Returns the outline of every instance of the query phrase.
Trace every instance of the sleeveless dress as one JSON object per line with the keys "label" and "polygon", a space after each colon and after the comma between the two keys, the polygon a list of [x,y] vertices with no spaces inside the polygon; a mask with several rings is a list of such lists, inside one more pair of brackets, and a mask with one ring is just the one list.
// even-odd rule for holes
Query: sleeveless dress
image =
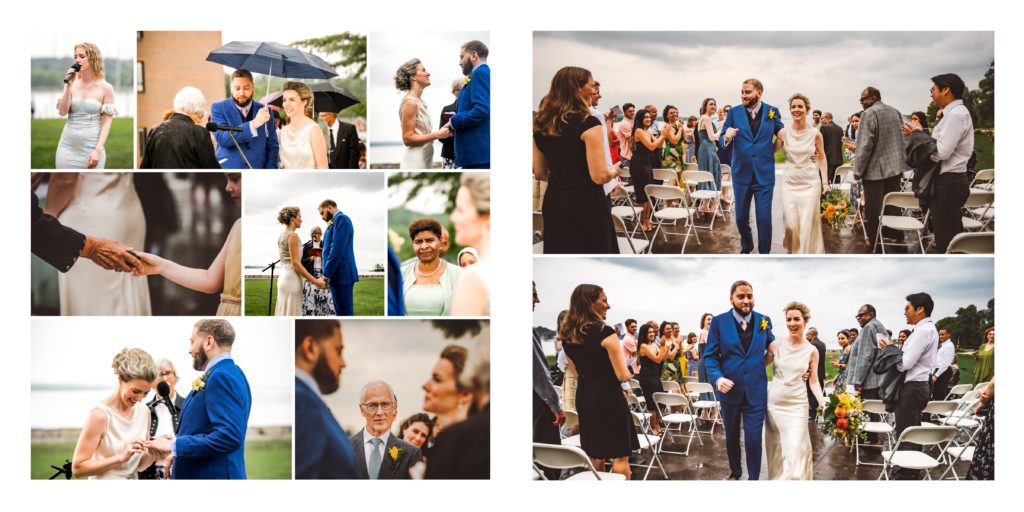
{"label": "sleeveless dress", "polygon": [[[685,168],[686,159],[691,150],[689,145],[686,145],[686,137],[681,137],[678,143],[672,144],[666,137],[659,168],[673,169],[677,174],[682,172]],[[673,136],[678,135],[678,132],[683,129],[682,125],[673,127]]]}
{"label": "sleeveless dress", "polygon": [[818,165],[810,160],[815,151],[815,138],[819,132],[812,128],[807,128],[799,135],[790,128],[786,128],[783,139],[786,158],[786,165],[783,175],[782,195],[784,232],[783,246],[792,254],[821,254],[825,253],[822,233],[820,207],[822,187]]}
{"label": "sleeveless dress", "polygon": [[[147,439],[149,432],[149,416],[147,407],[144,403],[140,402],[133,407],[130,419],[126,419],[106,404],[98,404],[94,409],[99,409],[107,415],[107,427],[100,439],[100,443],[94,453],[92,460],[99,461],[116,456],[123,452],[126,444],[136,439]],[[128,461],[112,468],[103,474],[89,477],[89,479],[136,479],[143,453],[135,453]]]}
{"label": "sleeveless dress", "polygon": [[216,316],[241,316],[241,289],[242,285],[241,272],[241,222],[239,218],[234,223],[230,231],[226,242],[227,250],[224,266],[224,282]]}
{"label": "sleeveless dress", "polygon": [[[402,169],[433,169],[433,155],[434,149],[431,141],[420,146],[407,146],[400,167]],[[417,111],[415,125],[415,133],[419,135],[425,135],[431,132],[431,117],[428,109],[425,103],[421,99],[410,96],[405,96],[400,105],[400,121],[401,119],[401,111],[406,101],[412,101],[416,103],[417,107]]]}
{"label": "sleeveless dress", "polygon": [[288,238],[293,232],[286,229],[279,237],[278,243],[280,258],[280,276],[278,280],[278,293],[274,316],[302,316],[302,276],[293,268],[288,247]]}
{"label": "sleeveless dress", "polygon": [[[94,99],[77,100],[72,98],[67,121],[64,128],[57,148],[55,164],[55,169],[86,169],[89,155],[99,142],[103,115],[116,116],[117,112],[113,104],[102,104]],[[94,169],[103,169],[105,165],[105,151],[101,151],[99,162]]]}
{"label": "sleeveless dress", "polygon": [[310,138],[311,130],[319,127],[315,122],[297,131],[292,130],[292,125],[288,125],[280,130],[279,152],[280,168],[285,169],[315,169],[316,165]]}
{"label": "sleeveless dress", "polygon": [[841,365],[847,365],[847,367],[841,367],[837,373],[834,381],[834,385],[837,392],[841,391],[845,391],[847,380],[847,372],[850,353],[853,353],[851,348],[849,353],[847,351],[848,347],[841,349],[838,363]]}
{"label": "sleeveless dress", "polygon": [[[303,289],[302,316],[333,316],[335,312],[333,298],[328,287],[323,289],[318,287],[310,281],[304,279]],[[322,257],[312,257],[313,261],[313,276],[319,279],[322,275]],[[312,247],[322,249],[323,247],[323,241],[319,242],[313,242]]]}
{"label": "sleeveless dress", "polygon": [[629,169],[637,204],[642,206],[642,204],[648,202],[648,197],[645,189],[646,185],[654,183],[653,172],[653,167],[658,158],[659,149],[649,149],[642,143],[638,141],[633,143],[633,158],[631,159]]}
{"label": "sleeveless dress", "polygon": [[[653,398],[653,394],[662,391],[661,378],[661,370],[662,364],[654,361],[645,355],[639,354],[639,346],[638,349],[638,359],[640,362],[640,371],[635,377],[642,389],[648,411],[655,411],[657,408]],[[653,344],[649,344],[653,349],[657,350]]]}
{"label": "sleeveless dress", "polygon": [[[722,178],[721,163],[718,155],[716,142],[711,140],[708,135],[706,130],[699,129],[696,136],[701,140],[697,152],[697,162],[699,170],[710,172],[714,178],[716,190],[722,190]],[[702,182],[699,186],[700,189],[709,190],[711,189],[710,185]],[[706,115],[698,122],[698,126],[702,126]]]}
{"label": "sleeveless dress", "polygon": [[[139,249],[144,248],[145,236],[144,213],[130,173],[89,173],[80,173],[73,199],[59,217],[60,223],[82,233],[119,241],[127,246]],[[136,277],[129,273],[106,270],[90,262],[85,262],[73,266],[69,271],[58,275],[61,315],[151,316],[151,306],[147,279]]]}
{"label": "sleeveless dress", "polygon": [[769,480],[813,480],[812,453],[808,427],[808,395],[802,376],[808,370],[812,354],[816,349],[812,344],[805,342],[798,348],[792,348],[788,341],[781,340],[774,358],[774,370],[772,379],[769,384],[765,423],[765,445]]}

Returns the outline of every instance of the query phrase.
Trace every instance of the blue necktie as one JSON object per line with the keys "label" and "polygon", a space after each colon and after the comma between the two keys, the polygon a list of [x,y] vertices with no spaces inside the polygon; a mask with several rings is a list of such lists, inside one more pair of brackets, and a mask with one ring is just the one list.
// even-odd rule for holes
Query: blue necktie
{"label": "blue necktie", "polygon": [[375,437],[369,440],[372,445],[368,469],[369,479],[377,479],[382,460],[379,448],[383,442],[381,439]]}

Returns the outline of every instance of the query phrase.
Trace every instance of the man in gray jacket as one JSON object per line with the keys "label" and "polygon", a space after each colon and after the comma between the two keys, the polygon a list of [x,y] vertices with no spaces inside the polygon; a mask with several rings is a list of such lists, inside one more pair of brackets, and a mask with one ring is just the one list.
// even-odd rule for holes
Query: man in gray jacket
{"label": "man in gray jacket", "polygon": [[[905,144],[902,129],[904,119],[898,110],[881,102],[881,92],[873,87],[868,87],[861,93],[860,102],[864,110],[862,114],[856,140],[856,157],[854,161],[854,173],[856,178],[862,180],[865,197],[865,210],[864,215],[870,247],[873,252],[877,241],[877,232],[883,198],[887,193],[900,191],[901,174],[906,170],[904,151]],[[902,238],[901,233],[885,230],[882,235],[892,238]]]}
{"label": "man in gray jacket", "polygon": [[852,347],[847,367],[847,384],[852,384],[862,399],[879,399],[879,389],[883,376],[873,372],[872,368],[879,352],[876,334],[886,335],[885,327],[876,317],[876,310],[871,304],[865,304],[858,310],[857,319],[862,328]]}

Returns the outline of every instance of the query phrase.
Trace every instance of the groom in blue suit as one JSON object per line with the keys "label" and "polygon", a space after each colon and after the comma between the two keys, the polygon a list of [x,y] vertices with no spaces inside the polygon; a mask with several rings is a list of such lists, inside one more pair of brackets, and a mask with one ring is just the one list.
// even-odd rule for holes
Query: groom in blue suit
{"label": "groom in blue suit", "polygon": [[480,41],[474,40],[465,43],[460,49],[460,64],[463,75],[468,76],[468,83],[460,92],[457,101],[457,113],[450,119],[449,123],[455,134],[455,166],[464,169],[490,169],[490,71],[486,60],[489,54],[487,46]]}
{"label": "groom in blue suit", "polygon": [[300,319],[295,321],[295,468],[297,479],[357,479],[356,460],[348,435],[342,428],[325,402],[324,396],[334,393],[340,386],[340,372],[346,366],[342,353],[344,347],[340,323],[336,320],[308,320]]}
{"label": "groom in blue suit", "polygon": [[245,69],[238,69],[233,72],[231,80],[231,98],[214,103],[211,108],[211,121],[218,124],[240,128],[235,134],[237,146],[227,131],[215,131],[217,146],[216,155],[222,169],[248,169],[247,161],[255,169],[267,168],[272,169],[278,168],[278,154],[279,148],[277,131],[273,113],[262,104],[253,100],[254,89],[252,73]]}
{"label": "groom in blue suit", "polygon": [[733,145],[731,168],[736,210],[735,219],[741,239],[741,253],[746,254],[753,250],[752,232],[749,223],[751,201],[755,201],[755,213],[758,235],[758,251],[761,255],[770,253],[772,236],[772,201],[775,182],[774,136],[783,128],[780,110],[761,101],[763,86],[759,80],[751,78],[744,81],[741,90],[742,107],[738,106],[730,110],[721,129],[724,134],[724,146]]}
{"label": "groom in blue suit", "polygon": [[771,331],[771,319],[753,311],[754,302],[752,287],[748,282],[741,280],[733,284],[730,291],[731,311],[714,317],[710,326],[705,352],[705,362],[710,383],[717,389],[725,428],[730,473],[729,480],[738,480],[742,474],[740,446],[740,429],[742,424],[749,480],[758,480],[761,464],[763,427],[767,402],[767,378],[765,368],[765,356],[768,346],[775,338]]}
{"label": "groom in blue suit", "polygon": [[251,391],[245,375],[232,359],[231,350],[235,337],[235,330],[226,320],[199,320],[195,325],[191,337],[190,353],[193,358],[193,368],[205,372],[192,383],[192,391],[185,400],[180,412],[177,438],[160,437],[148,442],[147,446],[173,454],[172,479],[246,479],[244,453],[247,424],[251,408]]}
{"label": "groom in blue suit", "polygon": [[326,199],[319,205],[318,210],[323,220],[329,224],[324,234],[322,275],[327,279],[334,303],[336,315],[341,316],[354,316],[354,306],[353,295],[354,285],[359,279],[354,253],[354,229],[350,218],[338,210],[336,202],[330,199]]}

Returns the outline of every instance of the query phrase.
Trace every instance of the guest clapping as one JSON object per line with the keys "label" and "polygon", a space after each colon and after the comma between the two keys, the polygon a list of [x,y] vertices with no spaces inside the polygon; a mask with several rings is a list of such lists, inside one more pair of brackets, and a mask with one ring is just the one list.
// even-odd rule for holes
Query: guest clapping
{"label": "guest clapping", "polygon": [[643,205],[640,221],[642,228],[646,231],[654,230],[654,226],[650,219],[652,212],[652,206],[646,194],[645,186],[653,183],[653,167],[661,161],[659,157],[660,148],[665,139],[665,133],[670,129],[656,136],[651,135],[649,131],[654,121],[654,115],[646,111],[637,113],[629,141],[633,151],[633,156],[629,170],[632,178],[637,202]]}
{"label": "guest clapping", "polygon": [[651,414],[651,426],[655,435],[660,435],[661,427],[658,409],[653,396],[657,392],[661,392],[662,388],[660,379],[662,363],[666,360],[674,359],[678,355],[679,347],[670,338],[666,338],[659,344],[654,343],[657,330],[648,324],[644,324],[640,329],[638,339],[639,349],[640,371],[636,377],[643,391],[647,409]]}
{"label": "guest clapping", "polygon": [[173,103],[174,113],[164,122],[153,128],[147,139],[140,168],[145,169],[220,169],[210,134],[205,127],[209,117],[206,108],[206,101],[200,89],[190,86],[182,89],[175,95]]}
{"label": "guest clapping", "polygon": [[406,313],[411,316],[446,316],[452,314],[452,300],[461,269],[440,257],[441,233],[441,225],[436,220],[428,218],[420,218],[409,224],[409,233],[417,259],[402,267],[403,295]]}

